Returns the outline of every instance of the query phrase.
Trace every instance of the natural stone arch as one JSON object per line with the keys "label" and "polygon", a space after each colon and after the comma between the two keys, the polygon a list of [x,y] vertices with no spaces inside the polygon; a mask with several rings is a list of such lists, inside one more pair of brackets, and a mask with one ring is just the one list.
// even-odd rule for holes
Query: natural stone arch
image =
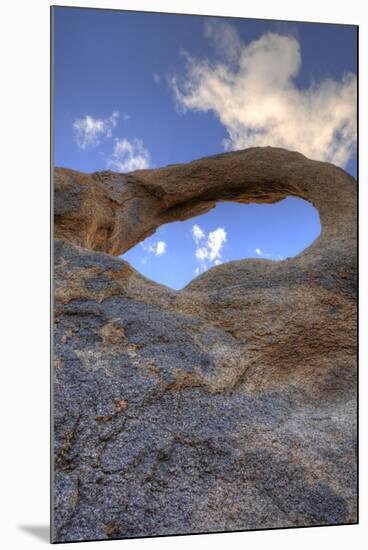
{"label": "natural stone arch", "polygon": [[[54,397],[56,541],[104,538],[113,531],[118,537],[212,531],[225,524],[229,530],[348,523],[356,522],[356,463],[354,453],[356,394],[356,181],[344,171],[329,164],[310,160],[297,153],[271,148],[257,148],[201,159],[188,164],[124,174],[101,172],[88,175],[62,168],[55,169],[55,360]],[[319,210],[322,235],[298,256],[278,263],[265,260],[241,260],[211,268],[178,293],[147,279],[117,257],[156,230],[161,224],[205,213],[219,201],[272,203],[290,195],[308,200]],[[122,494],[136,495],[138,506],[122,509]],[[156,502],[161,499],[152,517],[139,504]],[[224,496],[229,494],[236,507],[224,506]],[[167,468],[175,467],[175,476],[167,475]],[[163,477],[166,485],[155,492]],[[111,478],[123,484],[112,487]]]}
{"label": "natural stone arch", "polygon": [[318,243],[319,250],[345,247],[351,245],[354,249],[354,240],[356,225],[356,197],[355,180],[344,171],[330,164],[311,160],[298,153],[270,147],[256,148],[204,158],[187,164],[170,166],[153,170],[140,170],[127,174],[99,172],[88,175],[64,169],[55,169],[55,213],[56,217],[55,236],[84,247],[116,255],[120,255],[151,234],[162,224],[177,220],[184,220],[208,211],[219,201],[236,201],[242,203],[274,203],[290,195],[307,200],[317,208],[321,219],[322,233]]}

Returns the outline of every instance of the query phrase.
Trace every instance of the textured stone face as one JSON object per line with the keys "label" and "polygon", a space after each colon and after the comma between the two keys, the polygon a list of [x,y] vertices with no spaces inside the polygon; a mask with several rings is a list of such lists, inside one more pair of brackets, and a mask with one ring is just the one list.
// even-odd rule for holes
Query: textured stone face
{"label": "textured stone face", "polygon": [[[341,169],[277,148],[255,148],[159,169],[122,174],[103,172],[88,175],[61,168],[55,170],[55,229],[54,268],[55,293],[54,376],[54,541],[68,541],[261,528],[354,523],[357,517],[356,504],[356,181]],[[273,203],[291,194],[309,201],[318,209],[322,228],[320,237],[299,256],[278,263],[267,260],[242,260],[217,266],[202,274],[179,293],[144,278],[126,262],[116,257],[147,237],[163,223],[187,219],[211,209],[219,201]]]}

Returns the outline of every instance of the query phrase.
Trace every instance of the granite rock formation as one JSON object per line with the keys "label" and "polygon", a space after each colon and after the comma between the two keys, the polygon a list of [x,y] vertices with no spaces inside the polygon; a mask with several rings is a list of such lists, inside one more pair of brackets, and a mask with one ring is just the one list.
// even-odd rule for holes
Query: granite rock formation
{"label": "granite rock formation", "polygon": [[[64,168],[55,168],[54,322],[54,478],[53,483],[54,541],[67,541],[300,526],[355,523],[357,519],[356,453],[356,181],[344,171],[330,164],[310,160],[298,153],[267,147],[212,156],[186,164],[122,174],[107,172],[84,174]],[[310,201],[319,212],[322,230],[318,239],[298,256],[281,262],[257,259],[230,262],[208,270],[179,292],[149,281],[118,256],[153,233],[163,223],[187,219],[211,209],[219,201],[274,203],[290,195]]]}

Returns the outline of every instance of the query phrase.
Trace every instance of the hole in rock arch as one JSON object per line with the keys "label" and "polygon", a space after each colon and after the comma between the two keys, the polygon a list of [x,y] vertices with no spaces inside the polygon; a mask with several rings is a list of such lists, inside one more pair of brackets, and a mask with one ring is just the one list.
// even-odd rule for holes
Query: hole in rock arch
{"label": "hole in rock arch", "polygon": [[280,261],[297,255],[310,245],[319,236],[321,229],[318,212],[309,202],[295,197],[289,197],[275,204],[244,204],[232,202],[222,202],[217,204],[215,208],[204,214],[186,220],[164,224],[157,229],[156,233],[140,243],[121,256],[141,273],[152,280],[176,290],[182,289],[194,278],[210,268],[229,261],[253,258]]}

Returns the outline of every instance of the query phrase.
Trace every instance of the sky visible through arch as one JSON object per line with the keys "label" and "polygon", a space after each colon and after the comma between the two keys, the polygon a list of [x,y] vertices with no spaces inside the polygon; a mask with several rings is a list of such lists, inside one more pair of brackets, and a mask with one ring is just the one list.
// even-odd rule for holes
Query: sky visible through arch
{"label": "sky visible through arch", "polygon": [[[185,16],[73,8],[54,8],[54,164],[86,172],[108,169],[121,172],[187,162],[201,157],[257,145],[270,145],[298,151],[309,157],[337,164],[356,177],[356,26],[332,25],[193,16]],[[312,206],[299,199],[289,198],[274,205],[245,205],[223,202],[207,214],[185,221],[162,226],[155,234],[123,256],[144,275],[173,288],[181,288],[201,272],[222,262],[249,257],[279,260],[295,255],[311,243],[320,233],[318,215]]]}

